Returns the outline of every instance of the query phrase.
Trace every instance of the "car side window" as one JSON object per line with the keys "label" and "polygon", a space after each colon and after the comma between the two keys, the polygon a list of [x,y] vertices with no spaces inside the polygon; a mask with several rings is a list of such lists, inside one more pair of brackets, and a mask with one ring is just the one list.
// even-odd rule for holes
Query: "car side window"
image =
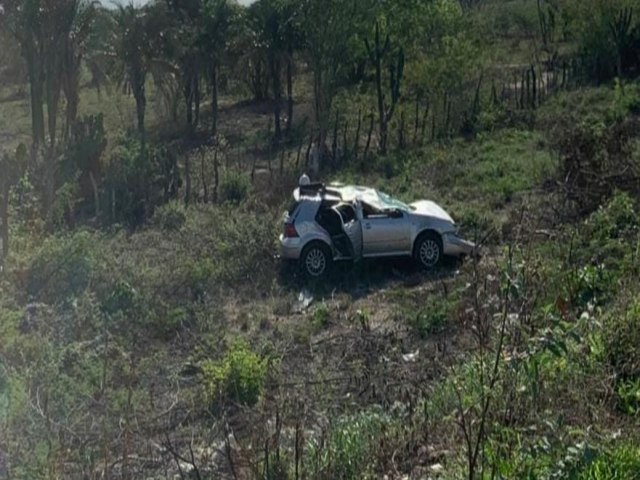
{"label": "car side window", "polygon": [[351,222],[356,219],[356,213],[354,208],[350,205],[344,204],[346,205],[341,205],[337,208],[340,214],[345,225]]}
{"label": "car side window", "polygon": [[362,202],[362,204],[363,214],[364,218],[374,218],[378,217],[379,219],[380,212],[376,209],[370,205],[365,202]]}

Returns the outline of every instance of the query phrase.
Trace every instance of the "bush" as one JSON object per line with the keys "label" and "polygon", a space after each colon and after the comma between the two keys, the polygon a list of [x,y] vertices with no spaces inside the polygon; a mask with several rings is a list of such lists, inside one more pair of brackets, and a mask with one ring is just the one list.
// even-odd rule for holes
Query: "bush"
{"label": "bush", "polygon": [[208,360],[202,363],[202,380],[206,397],[210,405],[215,408],[226,401],[233,401],[250,407],[257,403],[263,390],[267,372],[268,363],[266,359],[251,351],[246,344],[239,342],[233,345],[221,361],[214,361]]}
{"label": "bush", "polygon": [[49,303],[58,303],[78,296],[91,285],[95,285],[102,263],[96,236],[87,231],[79,231],[72,235],[63,235],[51,237],[46,241],[31,263],[28,290],[31,295]]}
{"label": "bush", "polygon": [[619,315],[615,313],[610,314],[606,319],[604,323],[604,331],[605,353],[608,361],[613,368],[618,378],[622,380],[635,380],[640,379],[640,351],[637,346],[640,345],[640,301],[636,301],[625,312]]}
{"label": "bush", "polygon": [[420,338],[424,339],[431,335],[439,333],[443,331],[447,324],[447,319],[449,312],[449,304],[444,300],[431,298],[419,311],[407,312],[407,319],[410,326]]}
{"label": "bush", "polygon": [[313,473],[311,478],[328,478],[345,480],[367,478],[367,473],[371,472],[375,457],[376,449],[381,443],[386,430],[392,420],[384,414],[374,409],[351,416],[339,418],[330,431],[325,443],[313,441],[310,446],[309,457],[317,461],[311,467]]}
{"label": "bush", "polygon": [[590,218],[587,223],[591,237],[601,241],[605,241],[624,237],[630,233],[636,233],[640,226],[640,217],[637,212],[632,198],[626,193],[617,193],[605,206],[601,206]]}
{"label": "bush", "polygon": [[112,212],[115,216],[114,220],[125,220],[133,225],[137,225],[145,221],[151,215],[155,206],[175,196],[180,180],[178,175],[175,156],[167,149],[148,142],[143,145],[136,136],[127,136],[120,139],[112,151],[105,173],[105,192],[108,196],[105,203],[112,206]]}
{"label": "bush", "polygon": [[237,204],[240,203],[246,199],[249,193],[250,187],[250,183],[248,177],[239,173],[230,172],[226,172],[222,177],[220,184],[220,189],[221,199],[226,202]]}
{"label": "bush", "polygon": [[636,480],[640,479],[640,450],[637,446],[627,445],[621,445],[610,451],[601,454],[581,472],[577,477],[578,480],[607,480],[611,479],[630,480]]}
{"label": "bush", "polygon": [[177,201],[172,201],[156,210],[152,219],[152,224],[168,231],[179,231],[184,225],[186,221],[186,209],[182,203]]}

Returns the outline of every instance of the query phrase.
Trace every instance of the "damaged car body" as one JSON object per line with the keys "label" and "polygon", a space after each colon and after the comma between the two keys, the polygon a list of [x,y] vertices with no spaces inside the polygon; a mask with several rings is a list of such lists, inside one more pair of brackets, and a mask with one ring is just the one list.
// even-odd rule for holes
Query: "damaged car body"
{"label": "damaged car body", "polygon": [[444,256],[462,257],[474,254],[477,250],[476,245],[460,237],[457,232],[457,226],[447,212],[434,202],[424,200],[406,204],[373,188],[336,184],[326,186],[320,183],[302,185],[294,191],[295,202],[284,216],[284,230],[280,237],[280,254],[282,259],[298,261],[305,275],[311,278],[321,278],[328,272],[334,262],[344,260],[357,261],[363,258],[412,256],[420,266],[426,269],[436,268]]}

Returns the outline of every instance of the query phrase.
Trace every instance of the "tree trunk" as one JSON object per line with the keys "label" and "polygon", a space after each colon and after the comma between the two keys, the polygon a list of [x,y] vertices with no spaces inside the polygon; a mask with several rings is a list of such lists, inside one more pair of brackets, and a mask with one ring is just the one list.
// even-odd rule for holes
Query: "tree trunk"
{"label": "tree trunk", "polygon": [[269,59],[270,67],[270,71],[272,79],[272,85],[274,98],[273,103],[274,101],[274,141],[279,142],[281,138],[281,98],[282,98],[280,73],[280,61],[275,54],[271,54]]}
{"label": "tree trunk", "polygon": [[94,197],[94,201],[95,213],[96,217],[99,217],[100,212],[100,208],[99,195],[97,183],[93,174],[94,173],[90,171],[89,173],[89,177],[92,187]]}
{"label": "tree trunk", "polygon": [[293,53],[289,51],[289,57],[287,63],[287,115],[286,130],[286,134],[289,135],[291,128],[293,120],[293,108],[294,104],[293,93]]}
{"label": "tree trunk", "polygon": [[193,101],[192,82],[190,77],[187,77],[185,80],[183,93],[185,101],[186,115],[187,129],[190,136],[193,132]]}
{"label": "tree trunk", "polygon": [[370,122],[367,139],[363,156],[363,159],[366,161],[370,147],[372,136],[374,125],[374,115],[375,114],[371,113],[370,118]]}
{"label": "tree trunk", "polygon": [[211,89],[212,93],[211,98],[212,122],[212,128],[211,132],[214,139],[217,135],[218,109],[218,93],[217,68],[217,63],[212,61],[210,76],[211,74]]}
{"label": "tree trunk", "polygon": [[387,126],[384,102],[381,67],[381,58],[377,57],[375,64],[375,76],[378,106],[379,124],[379,130],[380,134],[379,143],[379,150],[382,155],[386,155],[387,151],[386,147],[387,139]]}
{"label": "tree trunk", "polygon": [[200,116],[201,93],[200,90],[200,81],[199,77],[196,72],[193,79],[194,97],[194,130],[198,128]]}
{"label": "tree trunk", "polygon": [[358,157],[358,153],[360,136],[362,123],[362,113],[360,109],[358,112],[358,119],[355,138],[354,140],[353,153],[354,161],[357,161]]}
{"label": "tree trunk", "polygon": [[140,135],[144,140],[145,128],[146,95],[145,90],[145,74],[138,72],[133,74],[133,92],[136,104],[137,128]]}
{"label": "tree trunk", "polygon": [[[25,49],[25,57],[27,65],[30,88],[32,129],[32,156],[44,142],[44,131],[43,90],[44,76],[40,61],[40,57],[36,54],[34,45],[28,45]],[[31,161],[35,161],[34,157]]]}
{"label": "tree trunk", "polygon": [[185,157],[185,206],[189,206],[191,198],[191,184],[190,163],[191,163],[189,153]]}

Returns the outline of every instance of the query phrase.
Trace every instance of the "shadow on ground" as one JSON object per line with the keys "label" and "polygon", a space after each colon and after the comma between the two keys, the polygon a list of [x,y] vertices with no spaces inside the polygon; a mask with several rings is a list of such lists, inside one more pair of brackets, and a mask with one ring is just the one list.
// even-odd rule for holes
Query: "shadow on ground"
{"label": "shadow on ground", "polygon": [[334,265],[331,273],[325,278],[321,280],[308,280],[299,270],[296,262],[283,262],[280,267],[279,282],[285,289],[298,292],[305,289],[315,296],[323,296],[336,293],[344,293],[350,295],[353,300],[363,298],[379,290],[394,286],[414,287],[426,282],[439,281],[454,277],[461,264],[459,259],[448,257],[444,259],[438,268],[430,271],[425,271],[419,268],[411,258],[397,257],[399,258],[365,259],[357,264],[349,262],[339,262]]}

